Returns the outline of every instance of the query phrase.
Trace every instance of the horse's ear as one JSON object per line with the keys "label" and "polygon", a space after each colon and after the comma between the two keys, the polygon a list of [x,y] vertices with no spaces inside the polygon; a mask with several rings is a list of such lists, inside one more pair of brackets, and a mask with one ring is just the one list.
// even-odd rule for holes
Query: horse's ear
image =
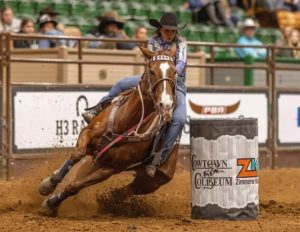
{"label": "horse's ear", "polygon": [[147,59],[149,59],[153,56],[153,52],[148,49],[149,48],[144,47],[141,45],[137,45],[143,54]]}
{"label": "horse's ear", "polygon": [[176,57],[176,46],[177,45],[173,44],[169,51],[169,55],[172,57]]}

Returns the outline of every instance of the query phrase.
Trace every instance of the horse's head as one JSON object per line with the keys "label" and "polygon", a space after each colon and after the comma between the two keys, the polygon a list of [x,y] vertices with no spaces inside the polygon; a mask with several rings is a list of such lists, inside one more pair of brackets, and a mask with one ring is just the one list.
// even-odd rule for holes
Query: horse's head
{"label": "horse's head", "polygon": [[144,76],[147,80],[146,79],[149,89],[149,93],[159,111],[160,114],[166,122],[172,120],[172,115],[176,102],[176,95],[175,91],[176,85],[176,69],[175,62],[176,50],[176,46],[173,46],[170,50],[166,51],[161,51],[153,52],[146,48],[140,47],[141,51],[148,60]]}

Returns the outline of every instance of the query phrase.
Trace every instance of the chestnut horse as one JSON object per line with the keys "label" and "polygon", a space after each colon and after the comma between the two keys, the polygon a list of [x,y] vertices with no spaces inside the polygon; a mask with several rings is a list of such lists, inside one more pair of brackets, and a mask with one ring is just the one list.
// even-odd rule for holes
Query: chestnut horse
{"label": "chestnut horse", "polygon": [[[66,186],[62,191],[46,199],[43,203],[39,211],[40,214],[48,216],[56,216],[60,205],[65,199],[78,193],[81,189],[101,182],[107,179],[113,175],[130,169],[136,172],[134,180],[128,185],[122,188],[126,196],[152,193],[160,187],[170,181],[174,175],[179,145],[175,144],[170,154],[164,163],[158,168],[153,177],[149,176],[145,168],[146,166],[143,160],[152,148],[154,139],[153,132],[164,122],[170,122],[175,105],[176,99],[176,81],[175,77],[176,69],[175,64],[176,48],[174,45],[170,50],[153,52],[146,48],[140,47],[144,56],[148,61],[146,65],[144,73],[137,87],[126,95],[126,100],[122,104],[118,101],[113,100],[111,105],[107,106],[102,112],[93,119],[91,123],[84,128],[79,135],[75,149],[70,158],[77,166],[75,177]],[[113,120],[113,133],[120,135],[137,125],[136,130],[131,132],[132,137],[132,141],[121,141],[110,147],[103,153],[99,156],[99,143],[103,136],[107,130],[112,111],[115,111],[115,120]],[[54,191],[56,185],[49,186],[49,177],[42,181],[39,190],[42,195],[48,195]],[[148,136],[149,139],[134,139]],[[116,104],[120,105],[116,108],[114,108]],[[95,162],[95,152],[97,157]]]}

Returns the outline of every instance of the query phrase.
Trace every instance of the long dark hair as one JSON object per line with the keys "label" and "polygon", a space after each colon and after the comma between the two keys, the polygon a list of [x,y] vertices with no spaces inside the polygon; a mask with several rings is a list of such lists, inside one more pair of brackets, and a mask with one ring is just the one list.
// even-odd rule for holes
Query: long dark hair
{"label": "long dark hair", "polygon": [[[162,28],[158,28],[154,31],[153,35],[156,37],[157,36],[161,36],[161,34],[160,29]],[[176,35],[174,39],[176,40],[179,36],[179,33],[177,29],[176,34]]]}
{"label": "long dark hair", "polygon": [[28,17],[26,17],[22,19],[20,27],[20,31],[23,31],[23,29],[27,23],[32,22],[34,25],[34,21],[30,18]]}
{"label": "long dark hair", "polygon": [[156,36],[161,36],[160,28],[158,28],[154,31],[153,35]]}

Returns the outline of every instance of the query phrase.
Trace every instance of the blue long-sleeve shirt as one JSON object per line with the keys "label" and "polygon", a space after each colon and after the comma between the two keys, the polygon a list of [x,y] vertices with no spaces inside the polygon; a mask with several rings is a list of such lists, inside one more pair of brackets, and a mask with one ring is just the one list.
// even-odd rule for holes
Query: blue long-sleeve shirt
{"label": "blue long-sleeve shirt", "polygon": [[[267,53],[266,50],[267,49],[262,48],[244,47],[239,47],[241,48],[236,48],[235,50],[237,54],[240,58],[243,58],[249,55],[255,58],[265,58]],[[255,38],[256,37],[250,38],[245,36],[241,36],[237,42],[237,44],[242,45],[263,45],[262,42]]]}
{"label": "blue long-sleeve shirt", "polygon": [[[66,40],[58,40],[42,39],[44,40],[40,40],[38,44],[39,48],[44,48],[42,49],[50,48],[58,46],[65,45],[67,44]],[[64,35],[61,31],[54,29],[55,30],[48,31],[42,34],[45,35],[51,35],[55,36]]]}
{"label": "blue long-sleeve shirt", "polygon": [[169,43],[162,40],[163,39],[159,36],[155,36],[151,38],[150,38],[148,43],[148,47],[151,51],[164,50],[170,49],[174,43],[176,46],[176,73],[177,71],[179,81],[185,82],[186,75],[187,55],[187,44],[185,40],[183,38],[176,36],[174,42]]}

